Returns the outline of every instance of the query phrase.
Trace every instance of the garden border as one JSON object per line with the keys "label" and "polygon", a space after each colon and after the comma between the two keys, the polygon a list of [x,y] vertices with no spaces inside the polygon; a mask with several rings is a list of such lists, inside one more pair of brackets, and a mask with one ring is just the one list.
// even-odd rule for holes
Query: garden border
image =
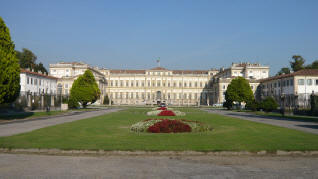
{"label": "garden border", "polygon": [[255,152],[245,151],[209,151],[205,152],[193,151],[122,151],[92,150],[72,150],[50,149],[20,149],[0,148],[0,153],[19,154],[36,154],[47,155],[70,156],[80,156],[85,155],[83,156],[89,155],[88,156],[92,155],[96,156],[318,156],[318,151],[284,151],[280,150],[274,151],[266,151],[264,150]]}

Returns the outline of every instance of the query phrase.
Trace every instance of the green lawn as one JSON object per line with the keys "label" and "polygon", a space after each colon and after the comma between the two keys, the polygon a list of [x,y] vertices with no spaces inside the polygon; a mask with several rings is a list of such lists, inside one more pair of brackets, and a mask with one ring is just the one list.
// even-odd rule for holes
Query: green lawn
{"label": "green lawn", "polygon": [[170,134],[134,133],[129,130],[130,126],[139,121],[150,118],[144,114],[151,109],[133,108],[128,108],[126,110],[101,116],[58,125],[37,130],[31,132],[8,137],[0,137],[0,147],[11,148],[48,148],[71,149],[81,149],[96,150],[100,149],[109,150],[144,150],[153,151],[168,150],[181,151],[185,150],[206,151],[256,151],[265,150],[269,151],[284,150],[318,150],[318,135],[307,133],[285,128],[258,123],[222,116],[201,111],[197,109],[187,108],[181,109],[188,114],[182,117],[173,117],[176,118],[182,118],[190,120],[197,120],[211,125],[215,130],[205,133],[186,133]]}

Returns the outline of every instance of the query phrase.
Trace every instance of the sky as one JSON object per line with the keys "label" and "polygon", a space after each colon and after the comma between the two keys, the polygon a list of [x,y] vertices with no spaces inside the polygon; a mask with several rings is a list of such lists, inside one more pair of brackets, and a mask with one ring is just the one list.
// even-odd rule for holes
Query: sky
{"label": "sky", "polygon": [[38,58],[37,62],[42,62],[47,68],[50,63],[80,61],[85,62],[91,65],[113,69],[147,69],[157,66],[156,61],[159,57],[161,66],[170,69],[184,69],[207,70],[213,68],[229,67],[232,62],[245,62],[258,63],[270,66],[271,75],[276,74],[279,69],[289,65],[292,56],[298,54],[305,58],[307,65],[318,58],[318,0],[174,0],[116,0],[112,1],[98,0],[37,0],[1,0],[0,15],[4,20],[9,29],[17,50],[27,48],[34,52]]}

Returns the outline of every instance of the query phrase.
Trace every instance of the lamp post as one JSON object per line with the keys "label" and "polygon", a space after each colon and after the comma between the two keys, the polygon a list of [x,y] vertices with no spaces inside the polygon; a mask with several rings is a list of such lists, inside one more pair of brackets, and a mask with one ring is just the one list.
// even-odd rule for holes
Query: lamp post
{"label": "lamp post", "polygon": [[281,113],[284,118],[285,115],[285,95],[286,94],[282,93],[281,98]]}

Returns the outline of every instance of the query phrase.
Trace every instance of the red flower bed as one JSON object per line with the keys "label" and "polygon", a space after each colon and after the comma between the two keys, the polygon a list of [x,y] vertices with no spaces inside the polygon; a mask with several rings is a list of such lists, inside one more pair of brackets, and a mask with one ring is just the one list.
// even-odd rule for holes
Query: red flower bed
{"label": "red flower bed", "polygon": [[170,133],[187,132],[191,132],[191,127],[187,124],[184,123],[179,120],[162,119],[161,121],[156,123],[153,125],[149,127],[147,131],[153,133]]}
{"label": "red flower bed", "polygon": [[175,116],[175,113],[173,111],[169,110],[165,110],[161,111],[158,115],[159,116]]}
{"label": "red flower bed", "polygon": [[167,108],[165,107],[161,107],[157,108],[157,110],[167,110]]}

